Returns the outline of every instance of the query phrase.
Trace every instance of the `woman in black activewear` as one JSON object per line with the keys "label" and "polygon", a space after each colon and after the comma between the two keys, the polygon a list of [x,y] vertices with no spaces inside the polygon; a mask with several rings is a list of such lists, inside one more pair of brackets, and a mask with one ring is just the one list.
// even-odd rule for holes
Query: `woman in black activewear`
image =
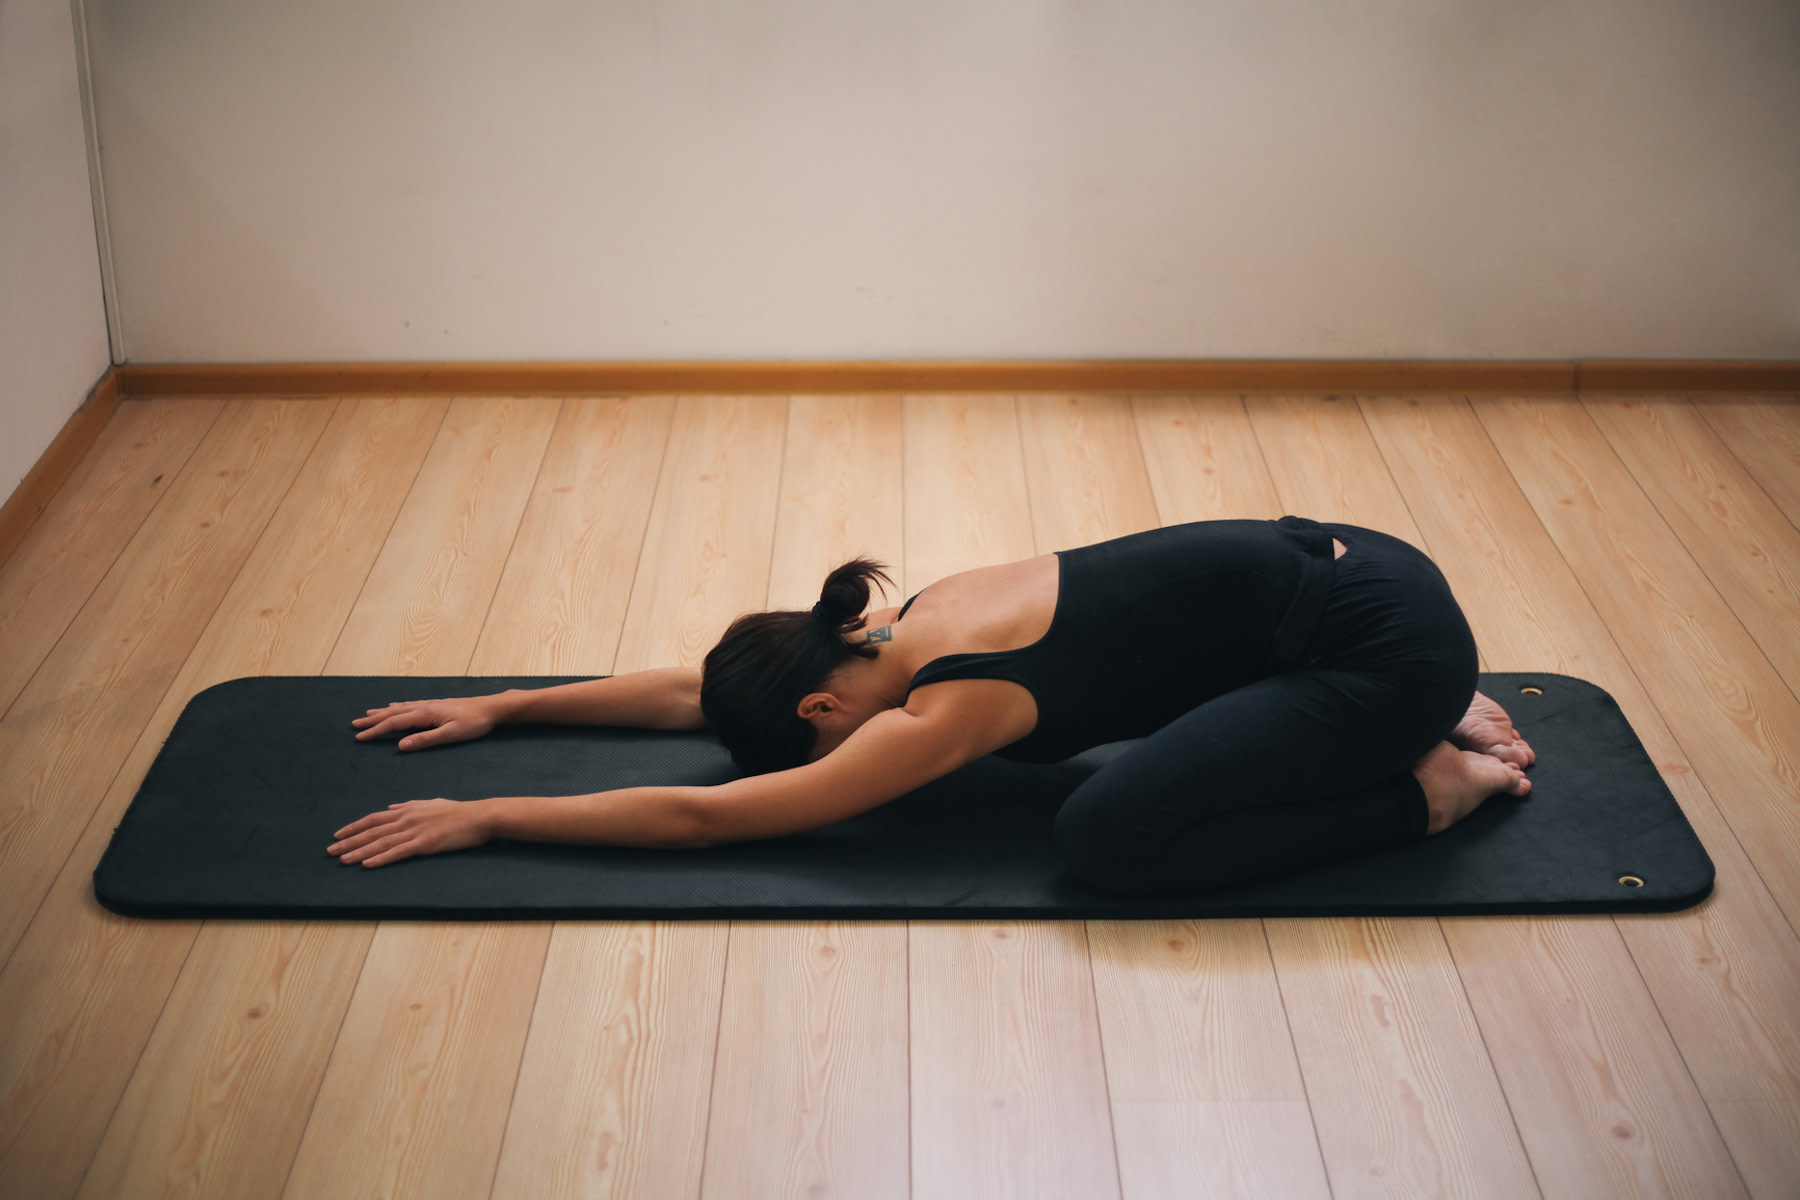
{"label": "woman in black activewear", "polygon": [[707,656],[703,670],[676,668],[465,700],[409,702],[371,711],[354,723],[363,739],[401,732],[403,751],[478,736],[502,721],[547,721],[660,728],[712,728],[750,776],[718,787],[645,787],[578,796],[414,801],[340,829],[331,853],[369,866],[480,843],[491,837],[685,848],[792,833],[834,822],[892,799],[989,752],[1028,762],[1055,761],[1102,743],[1141,738],[1072,793],[1056,818],[1056,837],[1071,871],[1100,889],[1140,893],[1218,887],[1423,838],[1455,822],[1493,793],[1526,794],[1532,752],[1497,705],[1476,693],[1476,649],[1444,577],[1420,551],[1384,533],[1287,517],[1279,521],[1215,521],[1172,527],[946,578],[899,607],[866,612],[872,583],[887,580],[880,565],[858,559],[831,573],[813,610],[741,616]]}

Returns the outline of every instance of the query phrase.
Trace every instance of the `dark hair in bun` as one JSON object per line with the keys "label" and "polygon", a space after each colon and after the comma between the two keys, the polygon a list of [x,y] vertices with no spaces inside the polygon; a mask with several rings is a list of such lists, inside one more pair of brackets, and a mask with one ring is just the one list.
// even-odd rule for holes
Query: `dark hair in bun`
{"label": "dark hair in bun", "polygon": [[700,705],[708,721],[740,767],[755,774],[804,765],[814,748],[817,733],[811,723],[797,715],[798,704],[852,657],[875,658],[877,649],[866,643],[846,643],[843,636],[863,628],[872,586],[893,584],[883,564],[861,557],[835,568],[825,580],[819,600],[810,611],[777,611],[747,614],[736,619],[704,660]]}

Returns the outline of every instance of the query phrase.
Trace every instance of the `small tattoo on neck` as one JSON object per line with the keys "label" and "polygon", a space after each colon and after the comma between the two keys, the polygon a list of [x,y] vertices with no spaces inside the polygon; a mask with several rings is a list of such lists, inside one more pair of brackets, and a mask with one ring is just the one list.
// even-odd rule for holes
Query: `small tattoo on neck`
{"label": "small tattoo on neck", "polygon": [[892,640],[892,625],[886,625],[869,631],[867,637],[867,643],[886,643]]}

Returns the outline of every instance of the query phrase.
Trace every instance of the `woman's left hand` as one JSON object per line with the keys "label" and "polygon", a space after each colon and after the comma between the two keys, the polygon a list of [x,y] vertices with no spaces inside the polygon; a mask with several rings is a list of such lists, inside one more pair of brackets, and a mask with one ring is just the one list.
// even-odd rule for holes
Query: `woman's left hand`
{"label": "woman's left hand", "polygon": [[399,803],[365,817],[337,831],[328,852],[346,865],[360,863],[365,867],[379,867],[408,857],[478,847],[492,836],[480,802],[462,802],[439,798]]}

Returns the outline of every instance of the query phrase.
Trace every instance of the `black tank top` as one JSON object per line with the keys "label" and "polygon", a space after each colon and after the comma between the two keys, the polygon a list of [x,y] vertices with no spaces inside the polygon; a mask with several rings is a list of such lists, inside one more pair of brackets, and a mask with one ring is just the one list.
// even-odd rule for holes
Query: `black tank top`
{"label": "black tank top", "polygon": [[1204,701],[1297,665],[1300,650],[1324,606],[1335,566],[1329,529],[1304,518],[1285,517],[1278,521],[1210,521],[1158,529],[1059,553],[1059,593],[1050,628],[1038,642],[1010,651],[948,655],[928,663],[913,676],[909,689],[954,679],[997,678],[1020,683],[1036,700],[1039,720],[1030,734],[996,752],[1003,757],[1029,762],[1053,762],[1103,743],[1146,736]]}

